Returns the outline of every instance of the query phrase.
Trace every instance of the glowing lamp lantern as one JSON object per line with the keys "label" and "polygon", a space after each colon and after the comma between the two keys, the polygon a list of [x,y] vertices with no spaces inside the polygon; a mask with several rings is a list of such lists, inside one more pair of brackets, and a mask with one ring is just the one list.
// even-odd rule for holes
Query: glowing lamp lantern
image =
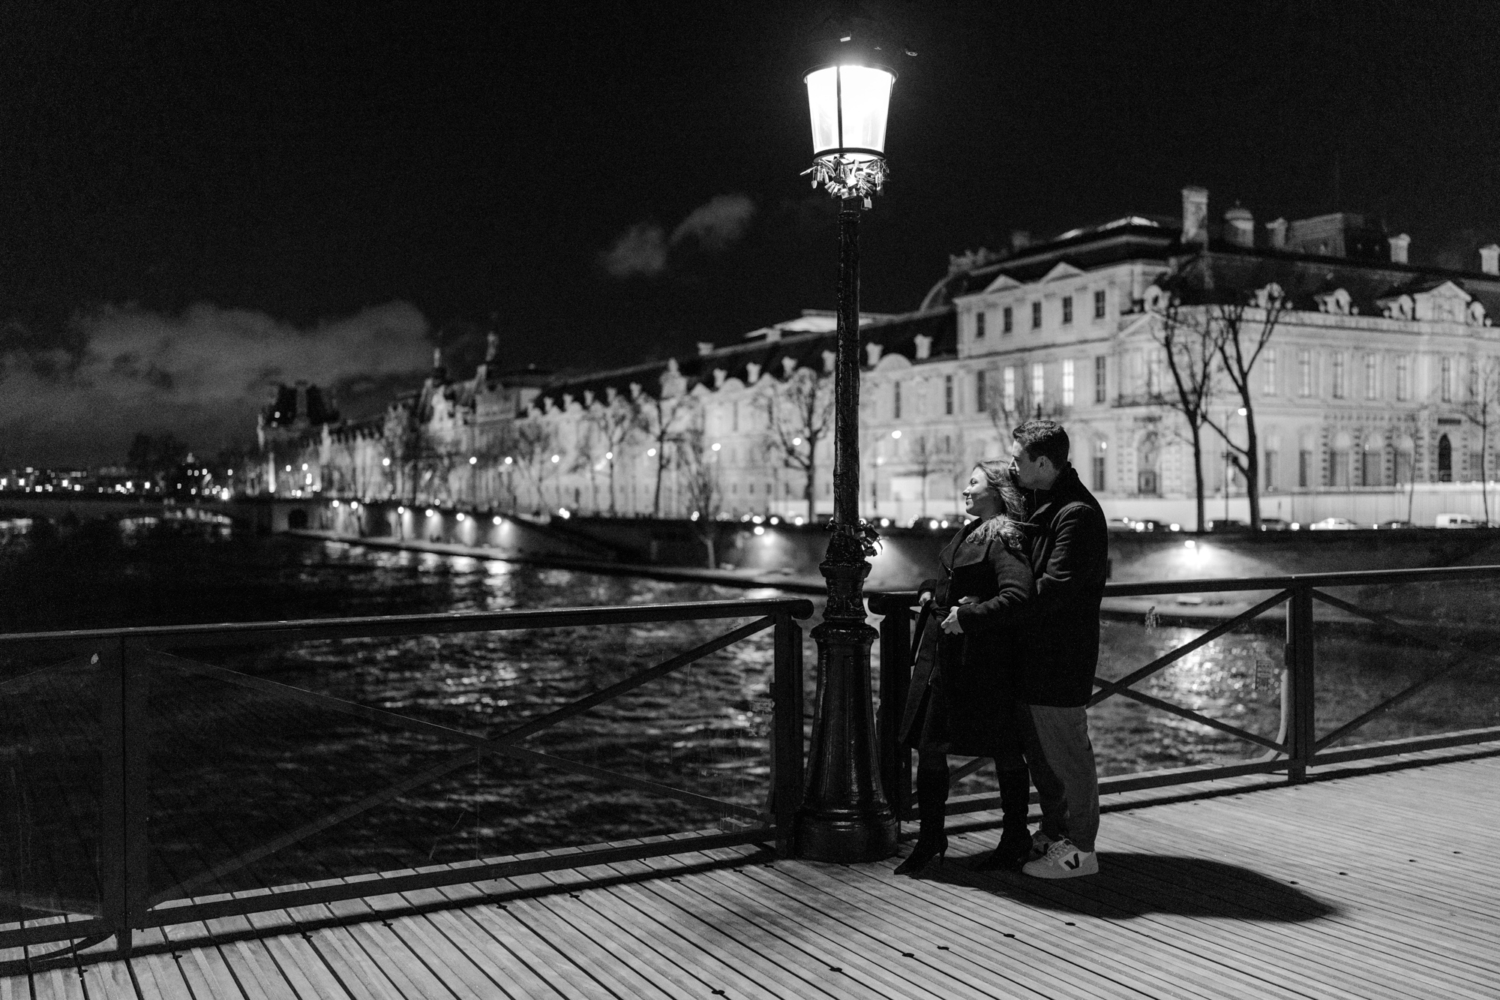
{"label": "glowing lamp lantern", "polygon": [[835,64],[810,71],[804,78],[808,92],[815,165],[803,173],[813,175],[813,187],[823,184],[832,195],[842,198],[861,197],[869,208],[869,196],[880,190],[888,170],[884,160],[889,101],[896,74],[886,67],[860,63],[847,58]]}

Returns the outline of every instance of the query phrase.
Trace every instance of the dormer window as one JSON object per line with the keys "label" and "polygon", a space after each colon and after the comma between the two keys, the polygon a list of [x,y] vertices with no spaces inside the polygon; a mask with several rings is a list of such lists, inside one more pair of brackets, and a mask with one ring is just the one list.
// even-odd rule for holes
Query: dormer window
{"label": "dormer window", "polygon": [[1106,315],[1106,294],[1104,290],[1096,290],[1093,295],[1094,307],[1094,319],[1104,319]]}
{"label": "dormer window", "polygon": [[1039,300],[1031,304],[1031,328],[1034,330],[1040,329],[1042,325],[1042,304]]}
{"label": "dormer window", "polygon": [[974,335],[976,339],[980,339],[984,338],[986,331],[986,314],[982,311],[975,313]]}
{"label": "dormer window", "polygon": [[1069,326],[1073,321],[1073,300],[1072,296],[1064,296],[1062,300],[1062,323]]}
{"label": "dormer window", "polygon": [[1013,308],[1010,306],[1004,306],[1002,313],[1002,334],[1009,334],[1013,332]]}

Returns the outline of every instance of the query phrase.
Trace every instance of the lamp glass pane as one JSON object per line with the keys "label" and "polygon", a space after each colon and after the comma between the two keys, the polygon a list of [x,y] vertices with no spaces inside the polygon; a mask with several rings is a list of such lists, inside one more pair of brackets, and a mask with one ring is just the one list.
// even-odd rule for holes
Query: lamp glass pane
{"label": "lamp glass pane", "polygon": [[889,102],[893,78],[888,71],[864,66],[841,66],[842,84],[844,146],[874,150],[883,153],[884,149]]}
{"label": "lamp glass pane", "polygon": [[808,74],[805,79],[808,90],[813,143],[815,155],[839,147],[836,79],[837,67],[830,66]]}

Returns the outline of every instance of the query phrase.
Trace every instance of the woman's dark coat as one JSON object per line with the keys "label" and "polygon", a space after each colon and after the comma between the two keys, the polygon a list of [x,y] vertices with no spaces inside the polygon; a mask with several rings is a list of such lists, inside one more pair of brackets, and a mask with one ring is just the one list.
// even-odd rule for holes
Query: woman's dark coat
{"label": "woman's dark coat", "polygon": [[[981,522],[975,520],[960,530],[940,554],[941,573],[933,591],[933,609],[921,636],[900,731],[902,742],[919,750],[974,756],[993,756],[1000,732],[1011,715],[1013,672],[1026,645],[1025,604],[1033,594],[1033,575],[1027,559],[997,537],[982,542],[969,537]],[[974,602],[958,606],[962,634],[947,634],[939,627],[951,607],[967,596]]]}

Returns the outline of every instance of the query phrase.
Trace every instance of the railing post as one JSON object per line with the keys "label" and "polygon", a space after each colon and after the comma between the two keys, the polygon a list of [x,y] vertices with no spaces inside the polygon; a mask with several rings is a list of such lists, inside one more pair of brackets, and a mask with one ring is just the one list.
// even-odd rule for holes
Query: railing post
{"label": "railing post", "polygon": [[1290,714],[1288,736],[1289,752],[1288,780],[1297,784],[1306,780],[1306,769],[1314,752],[1315,736],[1315,642],[1313,624],[1313,602],[1311,584],[1294,584],[1287,621],[1287,666],[1289,670],[1290,699],[1283,702],[1283,712]]}
{"label": "railing post", "polygon": [[776,832],[776,851],[779,856],[788,857],[793,853],[797,813],[804,795],[804,717],[802,628],[788,612],[778,612],[774,627],[774,666],[772,686],[773,716],[772,745],[772,810]]}
{"label": "railing post", "polygon": [[128,955],[132,944],[132,928],[142,922],[148,897],[147,874],[147,699],[146,668],[121,639],[98,654],[102,741],[101,749],[100,876],[103,915],[114,930],[119,951]]}
{"label": "railing post", "polygon": [[912,637],[912,616],[904,595],[872,595],[870,602],[873,611],[884,616],[880,626],[880,706],[877,729],[881,778],[898,820],[905,818],[911,807],[911,752],[899,745],[899,729],[909,687]]}

